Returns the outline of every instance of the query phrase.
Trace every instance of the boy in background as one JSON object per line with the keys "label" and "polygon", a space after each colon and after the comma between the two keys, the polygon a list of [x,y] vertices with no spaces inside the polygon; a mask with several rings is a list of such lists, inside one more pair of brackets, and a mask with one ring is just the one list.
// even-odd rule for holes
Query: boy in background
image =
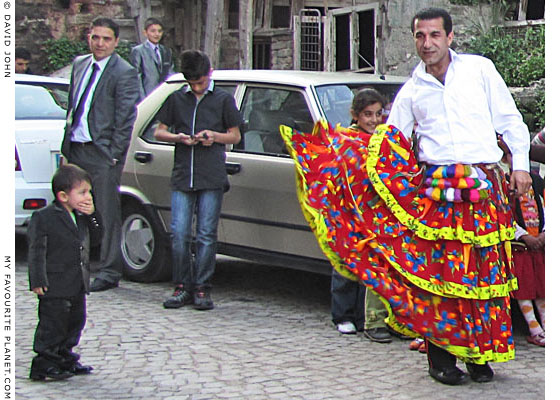
{"label": "boy in background", "polygon": [[148,18],[145,23],[143,32],[147,39],[145,42],[134,47],[131,51],[130,60],[132,65],[137,69],[139,78],[141,83],[140,88],[141,98],[143,99],[170,75],[174,72],[174,67],[171,50],[159,43],[163,36],[163,25],[157,18]]}

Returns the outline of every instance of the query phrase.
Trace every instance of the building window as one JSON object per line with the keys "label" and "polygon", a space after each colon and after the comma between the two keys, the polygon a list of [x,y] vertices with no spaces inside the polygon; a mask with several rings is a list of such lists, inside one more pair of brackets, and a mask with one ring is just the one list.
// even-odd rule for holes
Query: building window
{"label": "building window", "polygon": [[527,20],[531,20],[544,19],[545,5],[545,0],[531,0],[533,1],[528,1],[526,14],[526,18]]}
{"label": "building window", "polygon": [[229,0],[228,9],[228,29],[236,30],[239,29],[239,0]]}
{"label": "building window", "polygon": [[511,11],[517,13],[517,18],[511,18],[514,20],[516,19],[520,21],[531,20],[537,20],[544,19],[545,5],[545,0],[520,0]]}
{"label": "building window", "polygon": [[254,38],[253,45],[253,69],[271,69],[271,44],[270,39],[260,39]]}
{"label": "building window", "polygon": [[290,1],[286,0],[273,0],[272,11],[271,28],[290,28],[291,10]]}
{"label": "building window", "polygon": [[323,24],[320,11],[316,9],[304,9],[299,12],[297,19],[299,28],[296,34],[300,38],[298,39],[299,47],[299,59],[296,68],[303,70],[319,71],[323,69]]}

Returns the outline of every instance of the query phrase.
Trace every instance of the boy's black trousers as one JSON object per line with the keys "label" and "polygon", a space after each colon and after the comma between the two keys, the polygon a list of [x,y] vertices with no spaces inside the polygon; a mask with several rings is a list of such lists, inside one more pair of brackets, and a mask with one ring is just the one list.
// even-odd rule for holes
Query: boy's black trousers
{"label": "boy's black trousers", "polygon": [[61,369],[69,369],[79,357],[71,349],[78,344],[86,321],[86,307],[85,294],[82,293],[74,297],[64,298],[39,297],[38,315],[39,319],[34,338],[33,349],[37,354],[32,361],[31,370],[36,371],[45,371],[50,367],[57,367]]}

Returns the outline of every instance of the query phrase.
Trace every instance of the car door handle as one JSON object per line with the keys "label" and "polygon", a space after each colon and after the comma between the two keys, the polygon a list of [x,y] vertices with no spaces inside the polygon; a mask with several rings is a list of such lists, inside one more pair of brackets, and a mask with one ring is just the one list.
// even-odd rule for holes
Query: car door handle
{"label": "car door handle", "polygon": [[153,156],[152,153],[146,152],[136,152],[134,156],[135,160],[136,160],[141,163],[147,163],[151,161],[152,161]]}
{"label": "car door handle", "polygon": [[226,168],[227,174],[232,175],[234,175],[240,172],[241,170],[241,164],[237,163],[230,163],[226,162]]}

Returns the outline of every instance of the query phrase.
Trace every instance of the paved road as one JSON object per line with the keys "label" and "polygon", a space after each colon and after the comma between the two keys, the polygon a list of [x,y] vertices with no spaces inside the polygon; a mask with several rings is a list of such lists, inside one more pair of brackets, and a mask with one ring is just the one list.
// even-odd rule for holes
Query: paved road
{"label": "paved road", "polygon": [[139,399],[162,400],[245,399],[317,400],[330,399],[469,399],[541,399],[545,398],[544,349],[529,345],[517,334],[517,355],[515,361],[493,365],[496,375],[493,382],[485,384],[471,382],[459,387],[444,386],[428,378],[426,356],[408,349],[408,342],[397,340],[390,344],[373,344],[361,335],[343,336],[337,333],[329,320],[329,277],[248,263],[228,258],[219,258],[214,283],[215,311],[200,312],[186,307],[178,310],[164,310],[161,303],[172,291],[169,283],[145,284],[122,281],[119,288],[106,292],[91,294],[88,298],[88,321],[78,350],[82,355],[82,361],[95,367],[94,373],[88,376],[76,376],[61,382],[34,382],[27,379],[32,352],[32,337],[36,322],[36,299],[28,290],[24,251],[19,238],[16,251],[16,322],[16,399],[92,400],[97,399]]}

